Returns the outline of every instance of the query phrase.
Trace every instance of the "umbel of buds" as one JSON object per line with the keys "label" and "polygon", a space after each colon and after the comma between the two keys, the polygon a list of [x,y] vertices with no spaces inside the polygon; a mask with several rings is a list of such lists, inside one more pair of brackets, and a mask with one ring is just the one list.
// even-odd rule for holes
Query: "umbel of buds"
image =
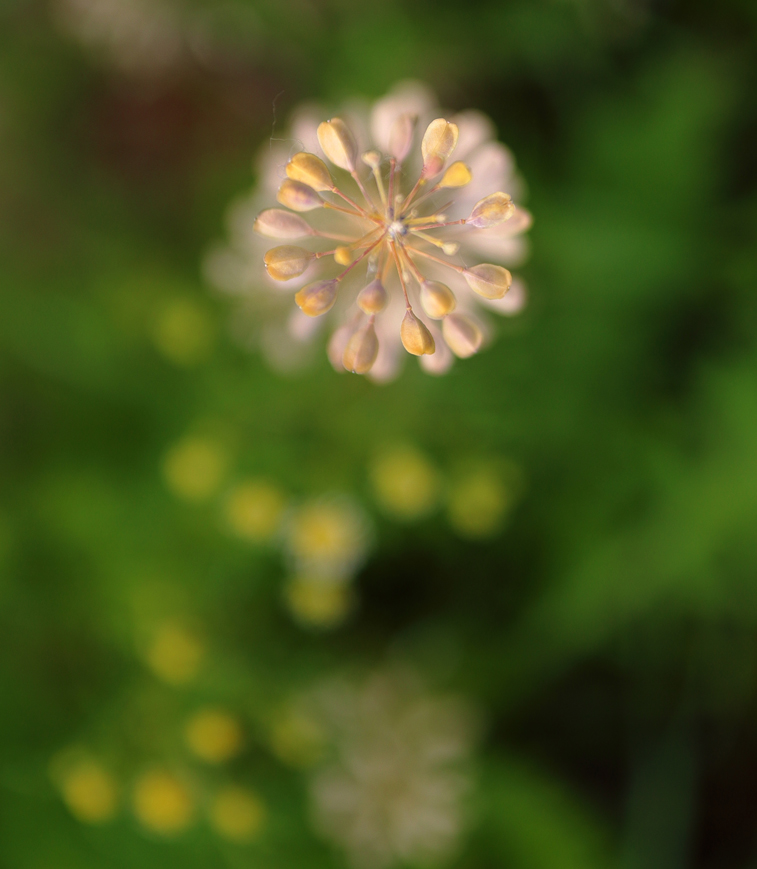
{"label": "umbel of buds", "polygon": [[[268,208],[258,215],[253,228],[260,235],[283,242],[266,253],[263,265],[272,279],[283,282],[297,279],[316,264],[329,263],[335,270],[318,275],[295,294],[295,302],[308,317],[321,317],[338,303],[340,310],[354,305],[354,315],[345,329],[339,351],[345,369],[358,374],[368,374],[379,355],[382,318],[393,317],[402,344],[408,353],[422,358],[437,354],[439,340],[460,359],[474,355],[482,345],[484,332],[455,294],[470,290],[487,300],[499,300],[509,291],[513,278],[506,268],[491,263],[467,265],[457,259],[464,233],[484,232],[509,220],[517,211],[509,194],[496,190],[478,201],[467,217],[448,219],[446,214],[454,203],[439,204],[439,198],[469,185],[473,179],[471,167],[461,160],[450,162],[460,136],[457,124],[440,117],[429,123],[420,143],[420,167],[414,183],[404,185],[415,132],[415,117],[399,113],[384,141],[384,153],[374,149],[361,154],[354,133],[343,119],[335,117],[318,125],[317,140],[332,169],[318,155],[304,151],[291,155],[276,197],[282,208]],[[308,239],[321,249],[310,250],[292,242]],[[404,315],[397,317],[397,305],[404,305]],[[320,223],[311,214],[331,217]]]}

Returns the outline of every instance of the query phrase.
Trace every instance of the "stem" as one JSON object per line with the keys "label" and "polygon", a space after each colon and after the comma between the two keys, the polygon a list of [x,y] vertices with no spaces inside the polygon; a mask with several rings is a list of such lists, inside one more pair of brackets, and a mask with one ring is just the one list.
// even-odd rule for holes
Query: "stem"
{"label": "stem", "polygon": [[373,168],[373,173],[376,183],[382,204],[386,210],[387,201],[382,178],[379,167]]}
{"label": "stem", "polygon": [[383,241],[384,236],[382,235],[379,239],[370,246],[340,275],[335,280],[340,281],[356,266],[367,256],[371,253],[373,249]]}
{"label": "stem", "polygon": [[465,270],[463,267],[455,265],[438,257],[437,257],[419,249],[414,247],[409,249],[414,253],[422,256],[454,270],[462,274]]}
{"label": "stem", "polygon": [[402,214],[408,207],[410,203],[419,189],[426,181],[422,173],[421,173],[415,185],[405,200],[403,204],[401,210]]}
{"label": "stem", "polygon": [[351,244],[360,240],[336,234],[318,231],[313,230],[313,235],[325,239],[342,242],[346,244]]}
{"label": "stem", "polygon": [[370,215],[353,200],[335,186],[331,188],[331,192],[339,196],[360,213],[359,215],[374,222],[381,223],[380,219]]}
{"label": "stem", "polygon": [[355,217],[367,219],[371,219],[364,213],[357,212],[352,209],[345,208],[329,202],[324,200],[324,204],[323,207],[338,211],[344,213],[348,214]]}
{"label": "stem", "polygon": [[402,246],[402,253],[409,266],[415,277],[420,286],[425,280],[425,279],[416,266],[409,254],[409,252],[406,247]]}
{"label": "stem", "polygon": [[350,173],[357,184],[366,202],[369,206],[375,210],[375,205],[372,200],[362,181],[359,176],[357,170],[354,170]]}
{"label": "stem", "polygon": [[463,218],[458,220],[438,223],[435,223],[417,226],[413,226],[413,231],[416,232],[423,230],[435,229],[444,227],[464,224],[467,222],[467,218]]}
{"label": "stem", "polygon": [[390,242],[390,245],[397,269],[399,278],[404,296],[407,310],[412,311],[403,275],[403,271],[398,252],[394,242]]}
{"label": "stem", "polygon": [[394,219],[394,190],[396,166],[396,158],[392,157],[390,161],[389,189],[388,198],[388,216],[390,221]]}

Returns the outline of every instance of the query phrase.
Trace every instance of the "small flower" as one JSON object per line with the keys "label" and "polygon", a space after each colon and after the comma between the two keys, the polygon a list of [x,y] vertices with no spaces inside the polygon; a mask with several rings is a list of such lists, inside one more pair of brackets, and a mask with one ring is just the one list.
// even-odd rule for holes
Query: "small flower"
{"label": "small flower", "polygon": [[[298,113],[292,128],[292,140],[301,146],[289,155],[269,153],[260,169],[266,191],[237,206],[231,215],[232,243],[209,254],[205,264],[206,275],[217,287],[243,295],[262,329],[257,339],[277,367],[292,367],[298,360],[293,344],[306,344],[319,330],[319,318],[341,321],[329,341],[329,356],[334,367],[385,381],[398,373],[403,347],[430,373],[444,373],[456,357],[465,358],[479,351],[491,332],[477,314],[481,308],[512,315],[524,305],[524,288],[504,265],[517,263],[526,252],[522,236],[532,222],[529,214],[512,200],[520,191],[510,154],[504,146],[491,140],[492,124],[478,112],[464,112],[449,119],[436,116],[432,97],[420,84],[401,85],[367,111],[354,110],[321,122],[311,109]],[[288,324],[283,328],[271,325],[271,312],[282,310],[275,297],[288,303]],[[266,251],[251,233],[280,243]],[[273,198],[286,208],[271,207]],[[493,262],[475,262],[480,255]],[[292,285],[296,293],[281,292]]]}
{"label": "small flower", "polygon": [[152,769],[139,776],[134,784],[133,795],[133,810],[139,822],[149,831],[164,836],[172,836],[180,833],[190,826],[194,818],[195,808],[193,797],[184,780],[171,772],[161,769]]}
{"label": "small flower", "polygon": [[434,865],[452,856],[464,828],[463,798],[471,783],[467,764],[475,736],[475,721],[470,709],[458,699],[428,695],[416,676],[406,670],[377,671],[362,683],[336,681],[315,690],[311,699],[313,713],[324,729],[330,753],[310,781],[314,820],[322,833],[346,850],[350,864],[359,869],[382,869],[396,863]]}

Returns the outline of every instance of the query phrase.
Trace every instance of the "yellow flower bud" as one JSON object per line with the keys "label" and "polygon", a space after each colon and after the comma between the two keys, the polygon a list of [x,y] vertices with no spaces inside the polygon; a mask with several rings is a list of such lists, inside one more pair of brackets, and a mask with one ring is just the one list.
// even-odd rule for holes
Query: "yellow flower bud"
{"label": "yellow flower bud", "polygon": [[64,802],[76,819],[84,823],[99,824],[109,821],[116,813],[118,806],[118,788],[115,780],[108,770],[95,760],[82,756],[67,763],[63,762],[59,784]]}
{"label": "yellow flower bud", "polygon": [[353,260],[353,250],[348,246],[338,246],[335,250],[334,255],[334,259],[336,263],[343,266],[347,266],[351,264]]}
{"label": "yellow flower bud", "polygon": [[381,163],[381,153],[376,150],[371,150],[362,154],[361,158],[366,165],[373,169],[378,169]]}
{"label": "yellow flower bud", "polygon": [[357,144],[353,135],[349,128],[341,118],[334,118],[319,124],[317,131],[318,139],[322,149],[329,160],[335,165],[350,172],[354,171],[357,157]]}
{"label": "yellow flower bud", "polygon": [[324,206],[324,202],[314,189],[299,181],[296,181],[288,178],[282,182],[277,193],[277,201],[295,211],[304,212],[312,210]]}
{"label": "yellow flower bud", "polygon": [[188,721],[185,731],[185,740],[192,753],[205,762],[216,764],[229,760],[240,752],[243,742],[242,730],[238,720],[232,715],[220,709],[206,708],[198,712]]}
{"label": "yellow flower bud", "polygon": [[248,789],[233,785],[226,785],[219,791],[211,805],[209,818],[212,827],[222,837],[236,843],[247,843],[256,837],[264,824],[266,815],[265,807],[257,795]]}
{"label": "yellow flower bud", "polygon": [[357,305],[367,314],[377,314],[385,309],[389,301],[388,294],[380,279],[376,278],[363,289],[359,294],[357,298]]}
{"label": "yellow flower bud", "polygon": [[420,297],[422,306],[427,315],[433,319],[442,319],[455,309],[456,305],[456,299],[451,289],[443,283],[435,281],[424,281],[421,286]]}
{"label": "yellow flower bud", "polygon": [[[424,169],[440,171],[446,161],[456,146],[458,138],[458,129],[457,125],[440,118],[435,120],[430,123],[423,137],[421,148],[423,157]],[[426,174],[433,174],[429,170]]]}
{"label": "yellow flower bud", "polygon": [[473,319],[465,315],[459,314],[452,314],[445,318],[442,324],[442,332],[445,341],[455,355],[461,358],[467,358],[476,353],[482,344],[483,336],[482,331]]}
{"label": "yellow flower bud", "polygon": [[460,244],[455,242],[448,242],[442,244],[442,249],[446,256],[453,256],[458,253],[460,248]]}
{"label": "yellow flower bud", "polygon": [[266,237],[278,239],[295,239],[313,235],[313,231],[302,217],[282,209],[271,208],[265,210],[256,218],[253,228],[255,232]]}
{"label": "yellow flower bud", "polygon": [[474,207],[466,223],[479,228],[486,228],[498,225],[511,217],[515,210],[515,206],[508,194],[501,192],[495,192],[480,200]]}
{"label": "yellow flower bud", "polygon": [[442,188],[458,188],[467,185],[472,179],[472,173],[468,166],[461,161],[457,161],[449,166],[438,185]]}
{"label": "yellow flower bud", "polygon": [[488,264],[481,264],[464,270],[462,274],[469,286],[477,293],[487,299],[499,299],[503,297],[510,287],[512,280],[512,274],[504,267]]}
{"label": "yellow flower bud", "polygon": [[280,281],[286,281],[300,276],[305,272],[315,255],[303,248],[291,245],[281,245],[270,250],[265,254],[264,261],[266,270],[273,279]]}
{"label": "yellow flower bud", "polygon": [[374,363],[378,354],[379,344],[373,323],[368,322],[351,336],[343,355],[343,364],[346,370],[359,374],[365,374],[370,370]]}
{"label": "yellow flower bud", "polygon": [[192,823],[194,812],[194,806],[191,794],[183,782],[171,773],[157,769],[141,775],[135,784],[133,798],[135,815],[144,827],[156,833],[168,836],[181,832]]}
{"label": "yellow flower bud", "polygon": [[333,305],[336,299],[338,281],[334,279],[317,281],[302,288],[295,296],[295,301],[304,313],[312,317],[319,316],[327,312]]}
{"label": "yellow flower bud", "polygon": [[315,155],[307,152],[299,152],[292,157],[286,167],[286,173],[289,179],[306,184],[316,191],[332,190],[334,183],[328,169],[323,161]]}
{"label": "yellow flower bud", "polygon": [[435,343],[433,337],[423,322],[417,318],[411,310],[407,310],[402,322],[400,332],[403,345],[408,353],[418,356],[435,353]]}

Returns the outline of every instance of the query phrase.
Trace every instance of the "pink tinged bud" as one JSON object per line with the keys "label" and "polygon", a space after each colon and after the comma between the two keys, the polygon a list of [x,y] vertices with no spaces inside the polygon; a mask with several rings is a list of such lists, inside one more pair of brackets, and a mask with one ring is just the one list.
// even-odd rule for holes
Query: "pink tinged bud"
{"label": "pink tinged bud", "polygon": [[428,127],[423,137],[421,148],[424,166],[424,174],[429,175],[438,173],[456,146],[458,138],[458,127],[453,123],[448,122],[444,119],[435,119]]}
{"label": "pink tinged bud", "polygon": [[305,314],[312,317],[320,316],[330,310],[336,300],[338,280],[334,279],[317,281],[302,288],[295,296],[296,303]]}
{"label": "pink tinged bud", "polygon": [[386,307],[388,303],[388,294],[380,279],[377,278],[366,286],[359,294],[357,298],[357,303],[363,312],[369,315],[381,313]]}
{"label": "pink tinged bud", "polygon": [[358,151],[355,139],[349,128],[341,118],[334,118],[319,124],[317,134],[320,145],[327,158],[336,166],[350,172],[355,170]]}
{"label": "pink tinged bud", "polygon": [[515,211],[515,206],[508,194],[501,192],[495,192],[480,200],[474,207],[466,223],[478,228],[486,228],[498,225],[509,219]]}
{"label": "pink tinged bud", "polygon": [[253,228],[258,234],[271,238],[282,239],[295,239],[313,235],[313,231],[302,217],[282,209],[265,209],[256,219]]}
{"label": "pink tinged bud", "polygon": [[483,340],[483,334],[477,323],[471,318],[462,314],[452,314],[445,318],[442,324],[442,331],[445,342],[455,355],[461,358],[467,358],[475,354],[479,349]]}
{"label": "pink tinged bud", "polygon": [[265,254],[264,261],[267,272],[274,280],[285,281],[298,277],[303,274],[313,259],[314,254],[301,247],[289,245],[283,245],[270,250]]}
{"label": "pink tinged bud", "polygon": [[357,374],[365,374],[371,369],[377,357],[379,349],[379,344],[373,323],[369,322],[354,333],[349,340],[343,355],[343,365],[347,370]]}
{"label": "pink tinged bud", "polygon": [[435,281],[424,281],[421,286],[420,295],[421,303],[424,310],[429,317],[433,319],[442,319],[455,309],[456,305],[456,299],[451,289],[443,283]]}
{"label": "pink tinged bud", "polygon": [[433,337],[423,322],[416,317],[411,310],[407,310],[401,325],[400,335],[403,345],[407,352],[413,355],[420,356],[427,354],[433,354],[435,350],[435,343]]}
{"label": "pink tinged bud", "polygon": [[323,207],[324,203],[320,197],[313,188],[301,182],[290,179],[286,179],[281,185],[277,193],[277,201],[295,211],[304,212],[312,210],[316,208]]}
{"label": "pink tinged bud", "polygon": [[399,116],[395,121],[390,132],[388,147],[389,154],[394,157],[398,162],[402,162],[407,156],[411,147],[413,139],[415,122],[415,118],[409,114],[406,113]]}
{"label": "pink tinged bud", "polygon": [[461,273],[472,290],[487,299],[501,299],[508,290],[512,282],[512,275],[507,269],[500,266],[488,264],[481,264],[465,270]]}
{"label": "pink tinged bud", "polygon": [[332,190],[334,183],[328,169],[324,162],[316,155],[305,152],[299,152],[292,157],[286,167],[286,171],[288,178],[302,183],[317,191]]}
{"label": "pink tinged bud", "polygon": [[449,166],[438,185],[442,188],[459,188],[467,185],[472,179],[472,174],[470,168],[461,161],[457,161]]}

